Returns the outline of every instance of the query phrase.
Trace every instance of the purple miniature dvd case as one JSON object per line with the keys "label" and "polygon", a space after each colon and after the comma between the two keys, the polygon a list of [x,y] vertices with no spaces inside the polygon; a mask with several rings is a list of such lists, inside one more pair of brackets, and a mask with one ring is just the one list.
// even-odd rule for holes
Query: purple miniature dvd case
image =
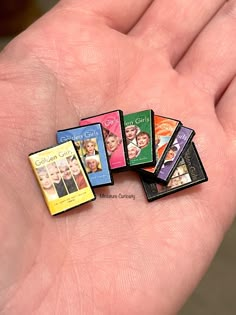
{"label": "purple miniature dvd case", "polygon": [[177,134],[173,143],[169,149],[165,157],[165,159],[159,171],[156,176],[157,181],[161,181],[160,182],[165,184],[168,182],[172,175],[180,159],[182,154],[186,151],[189,145],[195,134],[195,132],[193,129],[182,126],[181,126]]}

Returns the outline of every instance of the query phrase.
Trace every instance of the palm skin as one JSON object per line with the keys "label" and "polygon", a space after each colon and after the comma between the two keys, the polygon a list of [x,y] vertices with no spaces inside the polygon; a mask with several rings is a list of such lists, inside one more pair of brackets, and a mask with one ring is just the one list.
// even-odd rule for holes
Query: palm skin
{"label": "palm skin", "polygon": [[[12,42],[3,52],[0,61],[1,84],[1,157],[1,201],[2,207],[0,225],[1,258],[0,263],[0,309],[3,314],[175,314],[187,298],[203,275],[220,243],[225,232],[233,220],[236,199],[233,192],[236,181],[232,166],[236,156],[236,150],[234,138],[235,122],[227,127],[223,126],[216,113],[214,97],[198,87],[190,76],[180,75],[170,64],[163,53],[145,46],[133,36],[126,36],[105,25],[103,20],[85,12],[63,11],[59,6]],[[139,178],[133,173],[116,174],[114,187],[96,189],[97,201],[55,217],[50,217],[27,160],[28,154],[55,144],[55,132],[59,129],[77,126],[80,118],[119,108],[127,113],[152,107],[156,113],[179,119],[187,126],[196,130],[195,142],[208,174],[209,182],[149,204],[146,200]],[[135,194],[135,200],[125,198],[112,201],[99,197],[103,192],[111,194]]]}

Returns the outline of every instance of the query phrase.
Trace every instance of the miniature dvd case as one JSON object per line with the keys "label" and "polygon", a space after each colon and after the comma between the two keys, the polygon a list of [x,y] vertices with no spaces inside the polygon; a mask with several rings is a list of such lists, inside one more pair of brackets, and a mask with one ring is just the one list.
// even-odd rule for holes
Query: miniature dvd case
{"label": "miniature dvd case", "polygon": [[77,153],[77,151],[72,141],[67,141],[65,143],[30,154],[29,159],[33,170],[38,182],[51,215],[55,215],[66,211],[96,199],[95,195],[88,178],[82,163]]}
{"label": "miniature dvd case", "polygon": [[195,134],[195,132],[193,129],[182,126],[181,126],[175,138],[173,143],[168,150],[167,155],[166,153],[165,159],[160,168],[159,172],[155,175],[157,180],[161,183],[167,184],[167,183],[170,179],[182,155],[184,154],[193,138]]}
{"label": "miniature dvd case", "polygon": [[57,142],[62,143],[69,140],[73,140],[76,147],[78,153],[84,165],[85,169],[87,173],[92,186],[96,187],[108,185],[113,185],[113,178],[111,172],[107,154],[104,142],[102,126],[100,123],[95,123],[95,124],[67,129],[57,131]]}
{"label": "miniature dvd case", "polygon": [[105,143],[106,149],[108,156],[110,167],[112,171],[122,171],[128,169],[128,162],[127,153],[125,149],[126,145],[124,134],[123,113],[121,110],[116,110],[109,112],[90,117],[81,119],[79,125],[81,126],[85,126],[89,124],[96,123],[101,123],[103,128],[103,132]]}
{"label": "miniature dvd case", "polygon": [[152,201],[166,196],[201,183],[206,182],[208,178],[201,161],[194,143],[191,143],[188,149],[183,156],[179,162],[177,167],[167,185],[163,185],[158,183],[153,179],[142,174],[140,176],[144,189],[148,201]]}
{"label": "miniature dvd case", "polygon": [[126,139],[129,162],[130,167],[138,168],[136,167],[154,166],[156,162],[155,150],[154,133],[154,114],[152,110],[146,110],[137,112],[125,115],[124,116],[125,133]]}
{"label": "miniature dvd case", "polygon": [[152,175],[154,176],[159,171],[161,166],[170,147],[174,140],[176,135],[182,124],[179,120],[157,115],[154,115],[154,124],[155,136],[154,134],[155,143],[156,165],[152,167],[141,168],[139,171],[147,174],[148,175]]}

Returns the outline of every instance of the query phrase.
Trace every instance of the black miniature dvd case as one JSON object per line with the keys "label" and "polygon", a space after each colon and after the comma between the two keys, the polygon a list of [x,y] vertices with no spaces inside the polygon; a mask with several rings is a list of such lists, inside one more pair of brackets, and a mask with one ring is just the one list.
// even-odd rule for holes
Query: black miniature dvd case
{"label": "black miniature dvd case", "polygon": [[189,146],[188,150],[185,152],[171,178],[167,185],[163,185],[158,183],[152,178],[146,176],[140,173],[141,182],[142,182],[147,199],[150,202],[182,190],[207,181],[208,178],[200,158],[194,143],[192,142]]}

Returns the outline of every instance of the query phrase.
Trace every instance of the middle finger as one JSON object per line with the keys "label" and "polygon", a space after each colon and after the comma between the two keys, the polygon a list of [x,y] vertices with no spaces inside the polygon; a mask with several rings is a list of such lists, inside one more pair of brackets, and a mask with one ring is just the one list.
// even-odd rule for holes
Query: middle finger
{"label": "middle finger", "polygon": [[224,0],[212,0],[214,1],[201,0],[197,1],[193,0],[172,0],[171,3],[165,0],[155,0],[153,3],[142,17],[129,33],[129,35],[137,38],[143,46],[161,50],[167,57],[173,66],[177,63],[190,45],[192,41],[226,1]]}

